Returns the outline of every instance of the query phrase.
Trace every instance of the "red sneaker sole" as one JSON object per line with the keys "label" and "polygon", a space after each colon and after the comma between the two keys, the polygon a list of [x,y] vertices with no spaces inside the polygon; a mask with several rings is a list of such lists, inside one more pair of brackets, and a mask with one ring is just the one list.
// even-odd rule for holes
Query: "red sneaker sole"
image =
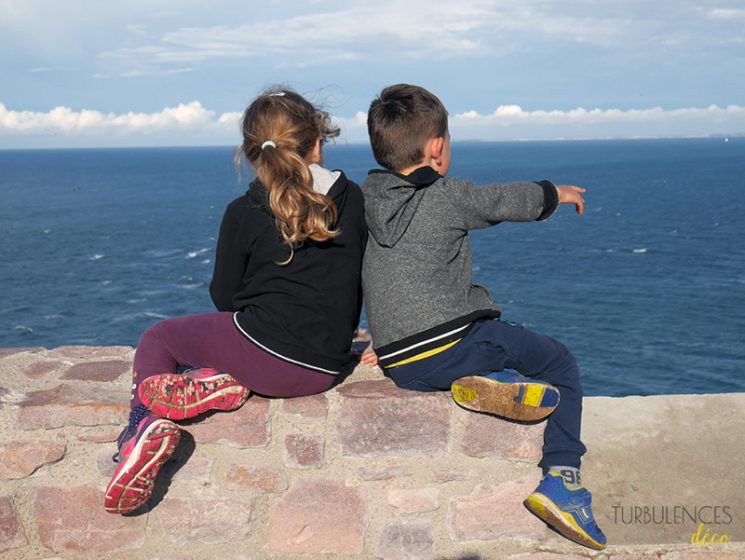
{"label": "red sneaker sole", "polygon": [[152,423],[141,436],[131,453],[115,472],[106,489],[104,506],[107,512],[124,514],[135,511],[149,500],[154,487],[154,482],[160,468],[172,455],[181,439],[180,431],[176,425],[167,420],[159,419]]}
{"label": "red sneaker sole", "polygon": [[229,374],[217,373],[211,377],[197,378],[187,375],[164,374],[148,378],[139,385],[138,393],[141,400],[146,407],[159,416],[173,420],[183,420],[193,418],[210,410],[232,411],[243,405],[249,397],[250,391],[245,387],[239,384]]}

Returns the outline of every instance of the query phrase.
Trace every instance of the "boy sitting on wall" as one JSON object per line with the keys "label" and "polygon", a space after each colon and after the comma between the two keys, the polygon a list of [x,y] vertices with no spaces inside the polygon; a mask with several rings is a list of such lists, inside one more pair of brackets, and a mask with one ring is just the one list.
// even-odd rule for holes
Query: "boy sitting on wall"
{"label": "boy sitting on wall", "polygon": [[371,104],[368,115],[368,129],[375,159],[384,169],[371,171],[363,186],[369,235],[363,266],[363,284],[368,321],[380,365],[399,387],[421,391],[451,390],[454,400],[466,408],[521,421],[536,421],[548,416],[541,462],[544,478],[525,502],[527,508],[567,538],[594,549],[605,548],[606,538],[593,519],[590,492],[580,484],[579,464],[586,449],[580,439],[582,394],[577,363],[567,348],[555,340],[500,319],[500,310],[484,287],[472,284],[472,261],[468,231],[508,221],[546,220],[562,204],[573,204],[580,215],[585,208],[580,186],[556,186],[548,181],[473,186],[472,182],[446,177],[450,164],[450,139],[446,109],[437,97],[421,87],[399,84],[385,88]]}

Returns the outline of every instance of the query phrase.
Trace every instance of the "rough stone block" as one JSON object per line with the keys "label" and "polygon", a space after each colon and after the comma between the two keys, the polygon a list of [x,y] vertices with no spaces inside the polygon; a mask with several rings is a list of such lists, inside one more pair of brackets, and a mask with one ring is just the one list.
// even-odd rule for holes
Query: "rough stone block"
{"label": "rough stone block", "polygon": [[284,461],[286,466],[297,468],[319,468],[323,466],[324,456],[325,439],[323,436],[308,434],[299,434],[288,434],[285,438]]}
{"label": "rough stone block", "polygon": [[117,468],[118,464],[114,462],[112,458],[116,451],[116,445],[112,446],[104,446],[97,451],[96,456],[96,466],[99,473],[107,478],[111,478]]}
{"label": "rough stone block", "polygon": [[0,552],[16,548],[19,548],[27,545],[28,541],[22,525],[16,512],[12,502],[9,497],[4,496],[0,496]]}
{"label": "rough stone block", "polygon": [[33,490],[33,508],[38,526],[38,534],[42,544],[57,553],[94,553],[103,554],[118,550],[139,548],[144,544],[147,515],[128,517],[107,513],[103,507],[103,492],[98,488],[88,485],[70,488],[54,487],[38,487]]}
{"label": "rough stone block", "polygon": [[443,455],[447,450],[450,433],[450,420],[452,404],[448,396],[433,393],[427,394],[399,389],[389,380],[377,380],[351,383],[338,389],[343,398],[342,410],[337,422],[338,439],[342,447],[342,454],[348,456],[420,455],[431,456]]}
{"label": "rough stone block", "polygon": [[0,348],[0,359],[24,352],[40,353],[46,350],[42,347],[7,347],[5,348]]}
{"label": "rough stone block", "polygon": [[59,361],[38,361],[30,364],[23,369],[24,376],[34,379],[38,379],[44,377],[62,367],[63,362]]}
{"label": "rough stone block", "polygon": [[284,400],[282,406],[285,416],[290,422],[303,424],[308,423],[323,423],[327,417],[328,411],[328,397],[324,394],[318,394],[309,396],[289,399]]}
{"label": "rough stone block", "polygon": [[284,470],[262,467],[246,464],[232,464],[228,469],[226,476],[228,483],[234,486],[243,488],[254,489],[266,493],[280,493],[287,489],[288,485],[287,477]]}
{"label": "rough stone block", "polygon": [[63,346],[50,350],[47,355],[50,358],[65,358],[79,360],[87,360],[100,358],[113,357],[125,358],[131,355],[133,348],[128,346]]}
{"label": "rough stone block", "polygon": [[[79,433],[76,437],[77,440],[82,442],[101,443],[107,443],[116,442],[121,431],[118,428],[116,431],[112,430],[102,431],[96,431],[92,433]],[[123,418],[122,424],[124,424],[124,420]]]}
{"label": "rough stone block", "polygon": [[129,395],[126,389],[116,389],[88,386],[87,384],[69,385],[63,384],[51,389],[28,393],[25,400],[21,402],[18,417],[18,424],[22,429],[55,428],[67,425],[90,426],[122,423],[129,411]]}
{"label": "rough stone block", "polygon": [[461,441],[461,451],[468,456],[477,457],[489,456],[528,461],[538,461],[541,456],[545,423],[534,424],[530,425],[519,424],[483,414],[470,414]]}
{"label": "rough stone block", "polygon": [[356,474],[362,480],[370,481],[387,480],[410,476],[414,473],[411,468],[401,465],[387,465],[389,466],[373,467],[361,467],[357,469]]}
{"label": "rough stone block", "polygon": [[389,488],[387,495],[387,500],[389,504],[405,513],[418,513],[437,510],[439,506],[439,499],[440,491],[436,488],[423,488],[411,489]]}
{"label": "rough stone block", "polygon": [[218,442],[239,448],[263,447],[269,443],[271,427],[269,420],[269,400],[253,395],[240,409],[226,413],[216,413],[193,424],[186,425],[185,429],[191,433],[197,443],[209,443]]}
{"label": "rough stone block", "polygon": [[745,553],[742,551],[703,551],[699,552],[682,551],[678,552],[673,552],[662,555],[661,560],[743,560],[745,557]]}
{"label": "rough stone block", "polygon": [[174,481],[207,484],[211,479],[214,461],[211,459],[199,457],[191,457],[184,463],[172,460],[163,465],[164,476]]}
{"label": "rough stone block", "polygon": [[355,489],[346,486],[341,481],[318,479],[314,480],[302,480],[287,492],[276,505],[267,526],[267,546],[272,550],[300,554],[361,554],[363,547],[364,534],[366,525],[364,501]]}
{"label": "rough stone block", "polygon": [[434,560],[435,556],[432,524],[428,521],[416,521],[408,523],[393,522],[386,525],[381,533],[377,546],[376,555],[384,560]]}
{"label": "rough stone block", "polygon": [[455,538],[465,540],[489,540],[507,536],[514,537],[541,538],[545,533],[547,527],[523,506],[523,501],[534,489],[538,481],[533,479],[522,479],[493,486],[481,485],[476,487],[469,496],[452,499],[451,504],[451,529]]}
{"label": "rough stone block", "polygon": [[69,368],[62,376],[63,379],[90,381],[110,382],[115,380],[124,375],[131,375],[132,367],[132,362],[121,360],[110,360],[108,361],[101,361],[78,363]]}
{"label": "rough stone block", "polygon": [[7,480],[23,478],[31,474],[43,465],[61,460],[65,453],[66,447],[65,443],[35,441],[37,442],[10,442],[0,444],[0,480]]}
{"label": "rough stone block", "polygon": [[431,478],[434,481],[441,483],[455,481],[465,481],[477,478],[478,474],[472,470],[450,469],[438,469],[433,472]]}
{"label": "rough stone block", "polygon": [[250,533],[253,519],[250,505],[241,500],[214,498],[197,498],[191,497],[166,499],[154,509],[155,515],[171,541],[179,543],[188,542],[215,544],[241,539]]}
{"label": "rough stone block", "polygon": [[[538,552],[530,552],[526,553],[516,554],[508,556],[508,560],[588,560],[588,556],[560,553]],[[640,560],[647,557],[634,556],[633,558]],[[616,560],[617,556],[612,556],[613,560]],[[626,560],[631,560],[630,558]]]}

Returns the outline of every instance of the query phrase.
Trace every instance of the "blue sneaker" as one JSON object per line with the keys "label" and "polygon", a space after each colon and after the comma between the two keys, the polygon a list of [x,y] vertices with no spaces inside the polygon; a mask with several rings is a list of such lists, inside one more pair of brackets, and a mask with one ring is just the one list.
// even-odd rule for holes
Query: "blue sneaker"
{"label": "blue sneaker", "polygon": [[525,377],[514,370],[507,369],[499,372],[463,377],[453,382],[451,386],[451,392],[456,403],[467,409],[497,415],[507,419],[523,421],[535,421],[543,419],[553,412],[559,403],[560,396],[558,390],[549,384]]}
{"label": "blue sneaker", "polygon": [[561,475],[549,472],[542,480],[534,492],[525,500],[524,504],[529,511],[541,519],[568,539],[593,549],[600,550],[604,549],[606,545],[606,538],[602,531],[597,525],[594,519],[591,507],[591,494],[584,486],[572,491],[567,488]]}

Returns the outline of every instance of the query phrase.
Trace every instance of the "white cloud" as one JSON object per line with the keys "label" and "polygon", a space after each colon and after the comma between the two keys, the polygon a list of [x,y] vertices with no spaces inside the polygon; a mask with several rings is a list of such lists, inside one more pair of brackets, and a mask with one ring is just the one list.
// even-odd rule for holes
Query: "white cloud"
{"label": "white cloud", "polygon": [[[468,111],[450,116],[450,126],[454,139],[583,138],[588,137],[697,135],[745,132],[745,107],[734,105],[724,107],[686,108],[667,110],[658,107],[643,109],[587,109],[580,107],[570,110],[525,110],[517,105],[505,105],[488,114]],[[57,107],[47,112],[9,110],[0,102],[0,139],[19,136],[84,138],[113,136],[132,140],[135,145],[142,138],[165,137],[178,138],[180,144],[190,139],[195,144],[206,138],[212,143],[232,144],[238,141],[242,112],[219,113],[206,109],[198,100],[152,113],[106,113],[94,110],[75,111],[67,107]],[[352,117],[334,116],[334,123],[342,129],[342,142],[367,142],[366,113],[358,110]]]}
{"label": "white cloud", "polygon": [[61,66],[52,66],[50,67],[35,67],[28,70],[28,72],[33,73],[59,72],[63,72],[72,71],[76,68]]}
{"label": "white cloud", "polygon": [[234,124],[238,124],[243,116],[243,112],[227,112],[229,113],[224,113],[220,116],[218,120],[218,124],[225,124],[227,123]]}
{"label": "white cloud", "polygon": [[705,108],[684,108],[668,110],[658,107],[643,109],[587,109],[580,107],[570,110],[539,110],[527,111],[516,105],[499,106],[491,114],[481,114],[475,111],[469,111],[452,116],[450,121],[453,134],[460,139],[490,139],[532,137],[554,138],[561,137],[640,136],[697,135],[745,132],[745,107],[734,105],[723,107],[712,105]]}
{"label": "white cloud", "polygon": [[745,20],[745,9],[731,9],[719,8],[708,11],[707,16],[712,19],[740,20]]}
{"label": "white cloud", "polygon": [[439,56],[452,57],[464,52],[477,52],[486,46],[468,37],[468,31],[485,24],[480,19],[486,16],[474,0],[465,0],[455,5],[443,5],[425,18],[421,17],[423,5],[421,0],[403,4],[398,2],[394,11],[383,7],[360,6],[341,10],[299,15],[290,18],[256,20],[236,26],[184,27],[164,32],[158,42],[110,50],[101,54],[102,59],[125,63],[158,65],[184,63],[201,63],[213,59],[240,59],[272,56],[282,59],[277,62],[296,66],[304,66],[379,56],[381,52],[396,52],[398,56],[419,57],[430,53],[432,38],[436,37]]}
{"label": "white cloud", "polygon": [[332,123],[341,129],[340,141],[345,142],[364,143],[368,141],[367,130],[367,113],[363,111],[357,111],[354,116],[350,117],[332,116]]}
{"label": "white cloud", "polygon": [[197,101],[167,108],[155,113],[140,113],[130,112],[122,114],[106,113],[94,110],[75,111],[67,107],[57,107],[47,112],[19,111],[9,110],[0,102],[0,135],[53,135],[80,136],[114,134],[135,136],[182,131],[201,132],[218,129],[230,121],[217,118],[215,112],[206,109]]}
{"label": "white cloud", "polygon": [[194,71],[194,69],[190,67],[187,67],[183,68],[178,68],[170,70],[167,71],[166,74],[173,74],[190,73]]}
{"label": "white cloud", "polygon": [[696,120],[712,122],[721,122],[725,120],[745,118],[745,107],[733,105],[723,108],[713,105],[706,108],[688,108],[665,110],[660,107],[624,110],[616,109],[587,109],[580,107],[567,111],[553,110],[549,111],[543,110],[526,111],[517,105],[498,106],[493,113],[485,115],[470,111],[452,116],[452,123],[493,127],[498,126],[510,126],[522,123],[532,125],[577,124],[594,124],[624,122],[629,123],[666,122],[680,120]]}
{"label": "white cloud", "polygon": [[[541,0],[443,0],[434,5],[428,0],[380,0],[373,5],[361,0],[332,0],[314,4],[290,0],[279,3],[276,9],[265,4],[245,14],[235,12],[224,2],[217,2],[209,17],[185,16],[175,19],[147,17],[147,25],[129,21],[126,37],[104,43],[96,51],[99,63],[116,68],[115,73],[137,70],[148,76],[159,75],[165,67],[188,66],[199,72],[211,61],[247,60],[278,69],[316,67],[354,61],[390,62],[394,68],[412,60],[435,68],[472,63],[517,56],[528,57],[552,56],[557,49],[578,44],[587,50],[578,57],[606,56],[638,66],[660,62],[668,65],[673,55],[717,47],[738,40],[741,34],[733,29],[714,29],[704,24],[718,20],[742,18],[743,9],[701,9],[694,0],[680,0],[671,11],[656,9],[644,0],[610,0],[590,6],[586,0],[566,0],[560,3]],[[557,64],[571,67],[571,59]]]}

